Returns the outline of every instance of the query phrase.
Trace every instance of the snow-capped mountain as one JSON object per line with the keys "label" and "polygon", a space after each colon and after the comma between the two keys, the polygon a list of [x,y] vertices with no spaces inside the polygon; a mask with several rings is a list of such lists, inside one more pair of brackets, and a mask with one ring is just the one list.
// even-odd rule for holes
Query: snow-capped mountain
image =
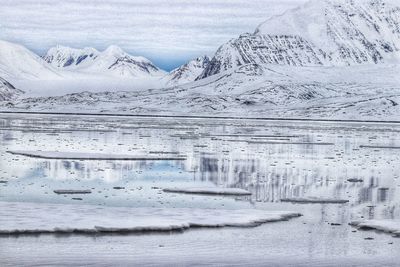
{"label": "snow-capped mountain", "polygon": [[[160,84],[166,80],[171,87],[131,91],[85,92],[53,96],[23,98],[13,101],[12,110],[29,110],[101,112],[106,113],[150,113],[223,115],[261,117],[278,117],[356,119],[385,119],[398,120],[400,113],[400,63],[398,59],[400,48],[400,24],[398,2],[391,0],[314,0],[305,5],[272,18],[260,25],[253,34],[244,34],[219,48],[212,60],[200,58],[190,62],[174,70],[160,80]],[[120,58],[124,52],[115,47],[100,53],[93,61],[106,62],[102,64],[90,64],[82,69],[99,68],[92,71],[99,73],[113,65],[111,58]],[[202,71],[199,77],[193,82],[194,77]]]}
{"label": "snow-capped mountain", "polygon": [[41,58],[26,48],[20,45],[13,43],[0,40],[0,76],[7,79],[24,79],[28,80],[37,79],[56,79],[61,78],[59,74]]}
{"label": "snow-capped mountain", "polygon": [[14,86],[4,79],[0,77],[0,101],[9,101],[13,99],[23,92],[22,91],[15,88]]}
{"label": "snow-capped mountain", "polygon": [[207,56],[203,56],[192,60],[185,64],[173,70],[164,77],[163,80],[167,82],[165,83],[169,86],[184,84],[189,82],[193,82],[204,70],[209,63],[211,59]]}
{"label": "snow-capped mountain", "polygon": [[273,64],[297,66],[341,66],[363,64],[371,64],[400,62],[400,1],[386,0],[313,0],[298,8],[290,10],[279,16],[272,17],[260,25],[253,34],[245,34],[236,39],[230,41],[220,47],[211,61],[199,78],[204,78],[228,69],[247,64]]}
{"label": "snow-capped mountain", "polygon": [[125,52],[120,48],[116,46],[110,46],[105,51],[100,52],[93,48],[76,49],[62,46],[58,46],[50,49],[44,58],[51,65],[59,69],[85,73],[96,74],[100,76],[108,75],[127,78],[132,77],[159,76],[165,74],[165,72],[158,68],[149,60],[143,57],[132,56]]}
{"label": "snow-capped mountain", "polygon": [[58,45],[58,46],[50,48],[47,53],[43,58],[47,62],[54,67],[59,68],[75,68],[92,63],[99,54],[100,52],[93,48],[87,47],[89,48],[77,49]]}

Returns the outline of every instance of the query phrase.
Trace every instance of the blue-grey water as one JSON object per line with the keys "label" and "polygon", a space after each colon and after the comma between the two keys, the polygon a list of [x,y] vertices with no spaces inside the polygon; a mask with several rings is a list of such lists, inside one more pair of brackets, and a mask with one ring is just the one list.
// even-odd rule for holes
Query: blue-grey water
{"label": "blue-grey water", "polygon": [[[200,119],[27,115],[8,115],[0,115],[0,182],[0,201],[134,207],[241,209],[290,210],[301,212],[302,217],[252,228],[195,229],[180,233],[131,235],[71,236],[44,235],[34,236],[0,236],[0,262],[2,266],[100,265],[104,266],[161,265],[208,265],[225,266],[239,265],[284,266],[396,266],[400,260],[400,240],[389,235],[372,231],[359,231],[347,224],[353,220],[376,219],[400,220],[400,179],[400,124],[311,122],[213,119]],[[185,161],[121,161],[53,160],[14,155],[7,152],[16,150],[69,152],[158,156],[185,155]],[[227,197],[163,193],[163,187],[198,187],[202,186],[233,187],[249,190],[253,195],[246,197]],[[304,204],[282,203],[281,198],[318,197],[350,200],[348,204]],[[55,189],[91,189],[93,194],[83,195],[78,201],[71,196],[53,194]],[[362,182],[349,182],[348,179],[358,179]],[[124,187],[120,191],[113,187]]]}

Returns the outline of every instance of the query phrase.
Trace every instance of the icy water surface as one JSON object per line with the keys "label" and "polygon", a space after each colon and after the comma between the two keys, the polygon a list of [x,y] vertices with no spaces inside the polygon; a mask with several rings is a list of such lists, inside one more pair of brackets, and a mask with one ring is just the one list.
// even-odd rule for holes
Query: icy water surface
{"label": "icy water surface", "polygon": [[[59,264],[70,265],[130,265],[134,264],[157,265],[244,265],[344,266],[349,265],[375,266],[380,265],[396,266],[400,260],[400,240],[389,235],[370,231],[360,231],[347,224],[355,220],[377,219],[400,220],[400,164],[400,124],[382,124],[273,121],[250,120],[111,117],[27,115],[0,115],[0,201],[78,205],[96,205],[104,207],[203,209],[256,209],[270,211],[294,211],[304,214],[299,218],[248,228],[195,229],[179,233],[157,233],[141,235],[78,235],[0,236],[0,261],[5,265],[47,265]],[[162,188],[200,187],[240,188],[252,193],[248,196],[222,196],[185,194],[164,192]],[[109,159],[100,160],[58,159],[47,159],[14,154],[9,151],[54,151],[88,155],[111,155]],[[349,200],[343,204],[293,203],[280,200],[309,199]],[[113,160],[112,155],[128,155],[134,157],[157,157],[159,160]],[[90,194],[56,194],[53,190],[90,190]],[[184,157],[184,160],[169,160],[176,157]]]}

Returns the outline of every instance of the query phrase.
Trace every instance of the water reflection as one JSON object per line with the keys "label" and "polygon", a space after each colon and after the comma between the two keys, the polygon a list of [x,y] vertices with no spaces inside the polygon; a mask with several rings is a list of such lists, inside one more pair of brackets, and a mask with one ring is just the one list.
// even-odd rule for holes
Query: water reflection
{"label": "water reflection", "polygon": [[[135,188],[169,186],[211,185],[243,188],[252,192],[252,197],[241,199],[250,203],[278,203],[282,198],[301,197],[321,197],[349,199],[354,212],[359,212],[370,218],[378,216],[386,218],[400,218],[398,209],[400,198],[397,192],[399,185],[398,174],[400,169],[398,165],[399,155],[396,150],[360,148],[360,145],[376,144],[390,146],[399,146],[399,126],[386,124],[373,125],[290,122],[233,121],[225,120],[194,120],[105,118],[42,116],[26,118],[15,116],[0,119],[0,179],[6,179],[10,182],[2,187],[2,199],[14,196],[7,188],[22,192],[23,198],[41,199],[48,190],[32,190],[32,183],[48,188],[52,187],[81,186],[105,190],[106,185],[134,184]],[[67,151],[116,154],[149,155],[180,153],[188,157],[184,162],[124,161],[82,161],[34,159],[8,154],[7,150],[22,150]],[[163,194],[158,192],[145,191],[144,198],[148,194]],[[361,180],[358,182],[348,182],[349,178]],[[163,201],[173,196],[164,196]]]}

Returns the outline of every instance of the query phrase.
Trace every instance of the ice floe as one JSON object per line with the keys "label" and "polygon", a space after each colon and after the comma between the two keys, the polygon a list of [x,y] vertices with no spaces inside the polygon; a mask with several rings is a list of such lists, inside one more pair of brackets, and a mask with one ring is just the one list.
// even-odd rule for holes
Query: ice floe
{"label": "ice floe", "polygon": [[57,194],[88,194],[92,193],[91,190],[54,190],[53,192]]}
{"label": "ice floe", "polygon": [[349,200],[341,199],[322,198],[313,197],[309,197],[307,198],[287,198],[281,199],[281,202],[288,202],[306,204],[312,204],[314,203],[319,204],[317,203],[326,204],[341,204],[349,202]]}
{"label": "ice floe", "polygon": [[400,221],[398,220],[367,220],[365,221],[356,221],[349,223],[353,226],[363,230],[374,230],[387,233],[392,234],[395,236],[399,236],[400,238]]}
{"label": "ice floe", "polygon": [[398,146],[390,146],[374,145],[360,145],[360,148],[364,148],[379,149],[400,149],[400,147]]}
{"label": "ice floe", "polygon": [[187,159],[183,156],[164,157],[160,156],[155,156],[127,155],[111,154],[89,153],[69,152],[47,151],[33,151],[15,150],[13,151],[7,151],[8,153],[16,155],[20,155],[34,158],[53,159],[58,159],[81,160],[184,160]]}
{"label": "ice floe", "polygon": [[365,181],[362,179],[355,178],[351,178],[346,180],[349,182],[354,183],[360,183]]}
{"label": "ice floe", "polygon": [[248,191],[243,189],[237,188],[229,188],[207,187],[194,187],[180,188],[177,187],[173,188],[164,188],[163,191],[165,192],[174,193],[195,194],[217,195],[251,195],[251,192]]}
{"label": "ice floe", "polygon": [[296,212],[274,211],[268,211],[252,209],[246,210],[193,209],[147,208],[111,207],[88,205],[75,205],[13,202],[0,202],[0,235],[56,233],[83,233],[87,234],[106,233],[133,233],[162,231],[185,230],[194,227],[254,227],[264,223],[282,221],[302,215]]}

